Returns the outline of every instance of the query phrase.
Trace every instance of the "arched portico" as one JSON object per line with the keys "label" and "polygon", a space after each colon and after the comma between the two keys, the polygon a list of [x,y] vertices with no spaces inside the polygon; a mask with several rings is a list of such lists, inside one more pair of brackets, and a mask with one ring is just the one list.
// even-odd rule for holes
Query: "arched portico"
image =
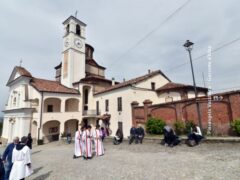
{"label": "arched portico", "polygon": [[74,98],[69,98],[71,99],[67,99],[65,102],[65,112],[75,112],[79,111],[79,100]]}
{"label": "arched portico", "polygon": [[57,98],[46,98],[44,101],[44,112],[49,112],[47,113],[56,112],[60,112],[61,110],[61,99]]}
{"label": "arched portico", "polygon": [[42,137],[44,141],[44,143],[51,142],[51,141],[55,141],[59,140],[60,126],[60,122],[56,120],[50,120],[52,121],[47,121],[47,122],[43,124],[42,133]]}
{"label": "arched portico", "polygon": [[72,119],[65,121],[64,126],[64,131],[65,133],[70,132],[71,133],[71,137],[74,137],[75,135],[75,133],[78,128],[79,120],[75,119]]}

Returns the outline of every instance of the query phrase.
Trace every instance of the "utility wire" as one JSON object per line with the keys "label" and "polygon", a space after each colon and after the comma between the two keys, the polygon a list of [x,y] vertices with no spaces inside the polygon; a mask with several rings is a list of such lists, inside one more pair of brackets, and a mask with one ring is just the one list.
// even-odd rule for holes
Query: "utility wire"
{"label": "utility wire", "polygon": [[[222,49],[235,43],[239,41],[240,39],[240,37],[237,38],[229,42],[225,43],[221,46],[220,46],[215,49],[210,52],[213,53],[214,53]],[[185,62],[185,63],[180,64],[176,66],[166,70],[166,72],[171,71],[175,69],[177,69],[188,64],[189,64],[189,62]],[[206,54],[201,55],[196,58],[192,58],[194,59],[191,61],[195,61],[200,59],[206,56],[207,54],[208,56],[208,53],[204,53]]]}
{"label": "utility wire", "polygon": [[240,86],[236,86],[227,88],[215,89],[211,90],[215,92],[218,91],[222,91],[231,89],[235,90],[233,89],[240,89]]}
{"label": "utility wire", "polygon": [[173,13],[168,16],[164,21],[151,31],[149,32],[139,40],[138,40],[136,44],[135,44],[127,50],[117,58],[116,58],[110,66],[110,67],[114,65],[114,64],[119,61],[118,60],[124,57],[130,52],[134,49],[145,40],[151,36],[151,34],[153,34],[155,32],[166,23],[172,18],[179,12],[189,3],[190,3],[191,0],[189,0],[187,1],[173,12]]}

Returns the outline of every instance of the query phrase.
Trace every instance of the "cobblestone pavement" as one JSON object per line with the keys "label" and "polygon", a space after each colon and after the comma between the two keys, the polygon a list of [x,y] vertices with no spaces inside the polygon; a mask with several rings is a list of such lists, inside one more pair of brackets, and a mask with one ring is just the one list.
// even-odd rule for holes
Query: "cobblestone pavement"
{"label": "cobblestone pavement", "polygon": [[162,146],[159,144],[147,143],[140,145],[128,145],[125,141],[123,144],[116,146],[109,142],[105,143],[105,147],[106,151],[104,156],[100,157],[95,157],[91,160],[76,159],[72,159],[73,153],[73,144],[67,145],[56,142],[45,145],[36,147],[32,150],[32,157],[34,173],[29,179],[40,180],[44,179],[57,180],[125,180],[163,180],[167,179],[180,180],[213,180],[218,179],[231,180],[240,179],[240,143],[231,144],[229,143],[210,144],[204,143],[192,148],[185,145],[181,145],[173,148]]}

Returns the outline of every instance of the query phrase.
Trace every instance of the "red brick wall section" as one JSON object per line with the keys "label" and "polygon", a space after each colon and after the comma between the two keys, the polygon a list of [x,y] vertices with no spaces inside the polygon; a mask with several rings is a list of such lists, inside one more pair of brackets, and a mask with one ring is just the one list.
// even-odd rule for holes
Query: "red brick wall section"
{"label": "red brick wall section", "polygon": [[174,108],[164,107],[159,107],[161,108],[152,109],[151,112],[151,116],[157,118],[163,119],[166,123],[166,124],[170,125],[174,125],[173,124],[176,120],[175,110]]}
{"label": "red brick wall section", "polygon": [[229,133],[230,127],[230,121],[228,108],[228,104],[223,103],[219,102],[214,102],[212,108],[212,115],[213,119],[212,120],[212,124],[213,134],[218,135],[225,135]]}
{"label": "red brick wall section", "polygon": [[[224,100],[216,101],[212,101],[212,130],[213,134],[218,135],[227,135],[231,134],[231,128],[230,124],[233,119],[240,118],[240,98],[239,91],[235,92],[222,94]],[[195,101],[191,99],[187,101],[182,101],[165,104],[153,105],[148,106],[148,112],[152,117],[156,117],[165,120],[167,124],[173,125],[176,120],[183,120],[181,121],[191,120],[198,124],[198,118]],[[208,126],[208,103],[206,99],[201,100],[200,105],[200,109],[203,129],[206,130]],[[133,121],[142,123],[146,122],[146,113],[144,111],[144,106],[139,106],[132,109],[134,113]],[[145,110],[146,111],[146,105]]]}
{"label": "red brick wall section", "polygon": [[240,119],[240,95],[238,94],[232,94],[234,95],[230,95],[229,98],[231,106],[232,114],[233,117],[232,118],[233,120],[238,119]]}

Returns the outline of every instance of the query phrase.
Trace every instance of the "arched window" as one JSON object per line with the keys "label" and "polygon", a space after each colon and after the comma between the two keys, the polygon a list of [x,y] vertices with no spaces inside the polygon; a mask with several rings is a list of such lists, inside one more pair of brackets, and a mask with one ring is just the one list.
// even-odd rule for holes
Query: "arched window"
{"label": "arched window", "polygon": [[68,34],[70,29],[69,23],[66,28],[66,34]]}
{"label": "arched window", "polygon": [[80,36],[81,34],[80,27],[77,23],[76,28],[76,34]]}

